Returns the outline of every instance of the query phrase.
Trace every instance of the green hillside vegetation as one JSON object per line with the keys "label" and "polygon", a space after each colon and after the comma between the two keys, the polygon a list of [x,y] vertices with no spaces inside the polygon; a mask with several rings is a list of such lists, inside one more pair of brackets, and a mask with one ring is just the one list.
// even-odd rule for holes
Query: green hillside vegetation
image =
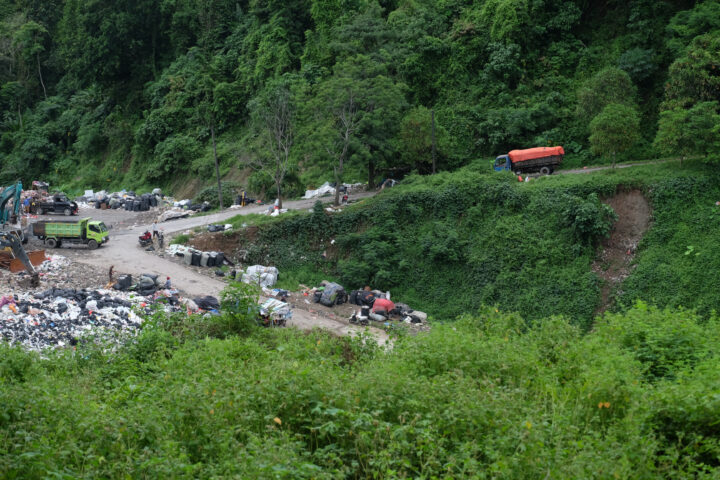
{"label": "green hillside vegetation", "polygon": [[225,317],[156,319],[125,347],[113,352],[81,344],[76,351],[62,351],[44,359],[35,354],[0,346],[0,470],[6,478],[493,478],[713,478],[718,472],[717,394],[720,341],[716,317],[703,321],[686,310],[657,310],[640,303],[622,315],[608,314],[586,335],[562,317],[549,317],[530,326],[518,316],[487,310],[449,325],[437,325],[431,333],[399,339],[387,352],[360,339],[336,338],[321,332],[302,333],[295,330],[252,330],[243,314],[243,307]]}
{"label": "green hillside vegetation", "polygon": [[[80,478],[717,478],[720,474],[719,384],[720,232],[720,0],[611,2],[492,0],[297,0],[260,2],[256,0],[0,0],[0,184],[41,178],[71,193],[86,188],[180,188],[212,201],[216,151],[228,203],[231,189],[246,187],[254,195],[292,197],[327,180],[375,183],[386,177],[404,178],[399,185],[332,214],[319,203],[310,211],[232,218],[233,235],[253,263],[278,266],[283,287],[335,279],[351,290],[369,285],[431,315],[431,330],[413,336],[394,328],[391,347],[378,346],[369,336],[335,337],[327,332],[260,328],[251,314],[259,298],[251,286],[233,284],[225,291],[220,315],[151,315],[136,336],[82,340],[74,347],[38,353],[0,343],[0,477],[11,479]],[[603,283],[592,268],[617,217],[606,202],[621,191],[641,191],[652,208],[651,226],[635,251],[630,275],[614,289],[610,311],[599,317]],[[567,152],[564,167],[664,157],[664,162],[576,175],[550,175],[521,184],[513,174],[492,172],[489,159],[511,148],[562,144]],[[437,173],[432,173],[431,114],[436,118]]]}
{"label": "green hillside vegetation", "polygon": [[[450,170],[517,148],[545,145],[565,145],[568,166],[667,155],[718,159],[720,131],[718,116],[720,44],[720,3],[716,0],[672,2],[642,0],[609,4],[577,1],[455,0],[302,0],[263,2],[255,0],[144,0],[101,2],[94,0],[0,0],[0,182],[42,178],[68,191],[125,187],[139,190],[155,186],[198,190],[212,183],[216,149],[222,177],[247,185],[254,194],[293,196],[326,180],[377,182],[383,177],[432,172],[431,110],[436,115],[437,169]],[[281,131],[272,131],[271,118],[282,118]]]}
{"label": "green hillside vegetation", "polygon": [[[715,168],[700,161],[685,161],[681,169],[676,162],[596,172],[591,175],[556,175],[521,184],[512,175],[490,172],[487,164],[472,165],[454,173],[410,177],[402,184],[337,214],[327,214],[319,205],[314,212],[260,224],[250,237],[238,232],[238,242],[249,254],[248,262],[277,265],[282,277],[306,284],[326,278],[335,279],[351,290],[367,285],[393,293],[393,298],[430,313],[438,320],[450,320],[461,314],[477,311],[484,305],[498,305],[502,310],[521,312],[528,321],[563,314],[578,326],[589,328],[600,301],[601,280],[591,269],[600,241],[606,237],[617,215],[601,202],[622,190],[638,189],[644,193],[653,210],[652,227],[639,246],[634,262],[636,268],[618,291],[617,307],[628,306],[641,299],[660,306],[696,308],[703,317],[720,308],[717,292],[720,251],[715,237],[720,225],[720,180]],[[242,215],[236,223],[249,221]]]}

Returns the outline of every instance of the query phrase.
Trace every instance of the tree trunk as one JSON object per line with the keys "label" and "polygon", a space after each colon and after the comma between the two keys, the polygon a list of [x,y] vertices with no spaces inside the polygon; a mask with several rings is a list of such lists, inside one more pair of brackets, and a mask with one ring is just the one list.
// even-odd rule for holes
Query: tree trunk
{"label": "tree trunk", "polygon": [[435,121],[434,110],[431,110],[432,134],[432,174],[434,175],[436,172],[436,138]]}
{"label": "tree trunk", "polygon": [[616,158],[616,153],[617,152],[613,151],[612,158],[612,166],[613,170],[615,168]]}
{"label": "tree trunk", "polygon": [[335,187],[334,206],[339,206],[340,196],[340,181],[339,179],[338,168],[336,167],[333,168],[334,171]]}
{"label": "tree trunk", "polygon": [[[375,163],[372,157],[373,156],[371,156],[369,160],[368,161],[368,189],[372,191],[375,187],[374,179],[375,177]],[[372,151],[371,154],[372,155]]]}
{"label": "tree trunk", "polygon": [[221,183],[219,169],[219,163],[217,153],[215,136],[214,127],[214,115],[211,114],[210,128],[211,132],[211,136],[213,148],[213,152],[215,165],[216,175],[218,190],[219,205],[220,211],[224,209]]}
{"label": "tree trunk", "polygon": [[36,57],[37,59],[37,63],[39,79],[43,90],[45,100],[47,100],[47,94],[41,71],[41,68],[39,55],[38,53]]}
{"label": "tree trunk", "polygon": [[282,209],[281,188],[281,179],[277,178],[276,179],[276,188],[278,205],[278,209]]}

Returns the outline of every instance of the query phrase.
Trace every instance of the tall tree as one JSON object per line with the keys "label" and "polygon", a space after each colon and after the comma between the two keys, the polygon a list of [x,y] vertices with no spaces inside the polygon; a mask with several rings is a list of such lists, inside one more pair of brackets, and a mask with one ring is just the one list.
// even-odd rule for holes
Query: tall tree
{"label": "tall tree", "polygon": [[636,109],[626,105],[611,103],[605,107],[601,113],[594,118],[590,124],[591,135],[589,139],[593,151],[597,154],[611,157],[614,169],[617,154],[625,151],[632,147],[640,138],[639,133],[640,122],[638,113]]}
{"label": "tall tree", "polygon": [[251,164],[255,169],[265,171],[273,178],[279,207],[282,208],[282,187],[283,181],[290,168],[290,153],[294,139],[294,120],[295,108],[290,87],[290,81],[289,77],[284,77],[272,83],[257,97],[251,103],[251,111],[258,134],[261,148],[265,148],[267,153],[262,150],[258,151]]}
{"label": "tall tree", "polygon": [[669,68],[669,80],[666,87],[666,101],[673,105],[689,106],[697,102],[717,100],[720,96],[720,76],[718,72],[720,65],[720,30],[695,37],[683,56],[675,60]]}
{"label": "tall tree", "polygon": [[662,154],[679,156],[681,165],[684,159],[693,154],[708,157],[720,153],[720,115],[718,111],[718,102],[701,102],[688,109],[677,107],[664,111],[660,114],[659,125],[654,145]]}
{"label": "tall tree", "polygon": [[44,98],[47,99],[47,92],[43,77],[40,56],[45,50],[44,44],[49,32],[41,25],[33,21],[28,21],[19,28],[15,33],[13,39],[13,44],[17,49],[20,60],[28,66],[34,64],[36,65],[39,82],[43,91]]}
{"label": "tall tree", "polygon": [[612,103],[632,106],[636,104],[636,90],[628,73],[616,67],[610,67],[600,71],[596,74],[581,87],[577,93],[578,99],[576,115],[580,118],[591,120],[602,111],[608,105]]}

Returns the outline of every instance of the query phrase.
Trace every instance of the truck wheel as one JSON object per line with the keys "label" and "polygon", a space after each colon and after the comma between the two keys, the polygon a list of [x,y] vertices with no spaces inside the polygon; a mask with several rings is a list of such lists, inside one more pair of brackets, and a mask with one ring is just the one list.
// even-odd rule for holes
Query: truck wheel
{"label": "truck wheel", "polygon": [[43,215],[44,213],[44,209],[42,208],[38,208],[37,210],[37,214],[39,215]]}
{"label": "truck wheel", "polygon": [[58,245],[56,240],[51,238],[45,241],[46,245],[50,248],[57,248]]}
{"label": "truck wheel", "polygon": [[549,167],[545,166],[544,166],[540,168],[539,173],[543,175],[549,175],[551,174],[551,170]]}
{"label": "truck wheel", "polygon": [[93,240],[89,240],[87,244],[87,245],[90,250],[94,250],[98,248],[98,244],[97,241]]}
{"label": "truck wheel", "polygon": [[64,213],[65,216],[70,216],[72,214],[72,210],[69,208],[65,208]]}

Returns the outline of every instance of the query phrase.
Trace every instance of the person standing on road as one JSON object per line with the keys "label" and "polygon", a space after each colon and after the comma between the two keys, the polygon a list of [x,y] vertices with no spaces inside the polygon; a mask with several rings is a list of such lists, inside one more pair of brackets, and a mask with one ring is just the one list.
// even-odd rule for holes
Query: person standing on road
{"label": "person standing on road", "polygon": [[154,238],[158,236],[158,230],[156,222],[153,222],[152,225],[151,229],[152,231],[152,237]]}

